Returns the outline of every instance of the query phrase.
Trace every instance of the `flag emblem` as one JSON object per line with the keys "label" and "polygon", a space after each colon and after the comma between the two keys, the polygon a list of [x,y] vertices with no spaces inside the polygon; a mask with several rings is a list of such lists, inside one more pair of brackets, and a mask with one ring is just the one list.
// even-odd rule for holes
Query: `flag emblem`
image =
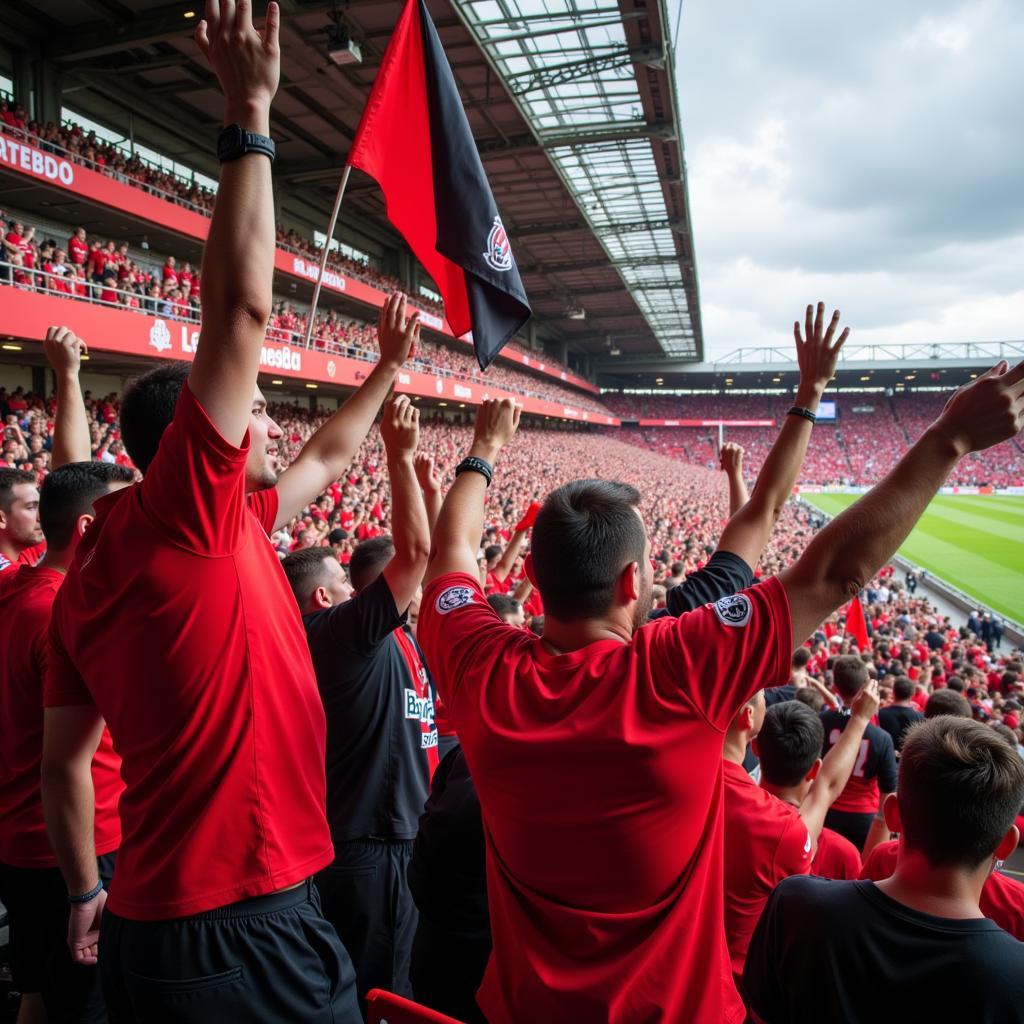
{"label": "flag emblem", "polygon": [[499,216],[495,216],[494,221],[487,240],[487,250],[483,255],[488,265],[497,271],[507,271],[512,268],[513,260],[509,239]]}

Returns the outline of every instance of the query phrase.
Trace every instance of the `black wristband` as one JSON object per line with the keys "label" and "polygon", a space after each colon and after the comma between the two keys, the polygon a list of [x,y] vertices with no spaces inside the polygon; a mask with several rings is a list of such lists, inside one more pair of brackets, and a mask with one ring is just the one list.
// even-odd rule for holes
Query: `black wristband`
{"label": "black wristband", "polygon": [[76,896],[68,896],[69,903],[74,904],[82,904],[90,902],[96,898],[103,889],[103,884],[101,880],[93,889],[86,893]]}
{"label": "black wristband", "polygon": [[248,153],[257,153],[267,156],[273,164],[276,156],[276,148],[272,139],[257,133],[249,132],[236,123],[226,126],[218,137],[217,148],[217,158],[222,163],[232,161]]}
{"label": "black wristband", "polygon": [[796,415],[804,418],[808,420],[813,424],[816,423],[816,415],[810,410],[806,408],[797,406],[793,406],[788,410],[787,415]]}
{"label": "black wristband", "polygon": [[481,458],[473,456],[468,456],[462,460],[455,470],[455,476],[457,477],[463,472],[467,471],[476,472],[484,476],[487,486],[491,484],[493,473],[493,467],[485,460]]}

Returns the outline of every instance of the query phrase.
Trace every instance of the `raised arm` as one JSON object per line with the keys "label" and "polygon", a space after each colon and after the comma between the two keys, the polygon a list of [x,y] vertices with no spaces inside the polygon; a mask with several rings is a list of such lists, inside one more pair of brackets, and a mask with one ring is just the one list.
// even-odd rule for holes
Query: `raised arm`
{"label": "raised arm", "polygon": [[431,535],[439,517],[443,499],[441,488],[441,476],[435,464],[433,455],[422,451],[417,451],[414,457],[414,467],[425,505],[429,528]]}
{"label": "raised arm", "polygon": [[870,679],[852,701],[850,719],[836,744],[832,746],[822,763],[820,770],[799,807],[799,812],[812,839],[816,844],[824,825],[826,814],[845,787],[854,768],[866,728],[879,707],[878,682]]}
{"label": "raised arm", "polygon": [[[487,481],[480,472],[465,471],[457,476],[446,496],[433,535],[431,552],[425,583],[446,573],[461,572],[474,577],[479,572],[476,557],[483,529],[484,503]],[[483,460],[493,469],[497,456],[518,428],[522,408],[512,398],[496,400],[485,400],[477,410],[474,438],[468,455]]]}
{"label": "raised arm", "polygon": [[523,545],[526,535],[526,529],[517,529],[513,534],[500,559],[492,571],[492,575],[500,582],[504,582],[509,575]]}
{"label": "raised arm", "polygon": [[743,463],[744,447],[734,442],[724,442],[719,453],[720,465],[727,477],[729,488],[729,515],[730,519],[747,503],[749,496],[743,476]]}
{"label": "raised arm", "polygon": [[[797,479],[813,429],[812,423],[802,416],[788,414],[762,468],[749,500],[728,522],[719,541],[718,550],[732,552],[754,567],[770,537],[776,521]],[[793,323],[800,375],[794,406],[815,412],[825,388],[833,376],[841,348],[850,334],[847,327],[833,344],[833,339],[839,324],[839,310],[835,311],[826,329],[823,324],[825,305],[819,301],[816,313],[813,306],[807,306],[805,328],[806,337],[802,337],[799,322]]]}
{"label": "raised arm", "polygon": [[409,607],[422,581],[430,550],[430,535],[427,514],[413,462],[419,435],[419,412],[405,395],[395,397],[385,410],[381,430],[386,449],[392,497],[392,533],[395,555],[382,571],[397,608],[402,613]]}
{"label": "raised arm", "polygon": [[[270,160],[263,154],[249,153],[221,165],[218,192],[202,262],[203,310],[199,347],[188,378],[190,388],[222,436],[233,445],[241,445],[249,423],[261,351],[272,302],[272,279],[276,236],[273,206]],[[268,4],[265,30],[259,34],[252,24],[252,0],[207,0],[205,20],[197,26],[196,42],[216,74],[225,97],[224,125],[239,124],[243,130],[268,136],[270,105],[278,86],[280,63],[278,36],[280,13],[277,3]]]}
{"label": "raised arm", "polygon": [[941,414],[882,481],[818,533],[796,563],[779,575],[790,603],[794,643],[802,643],[829,614],[856,595],[899,548],[959,460],[969,452],[982,450],[1015,436],[1024,426],[1024,362],[1008,370],[1005,360],[954,394]]}
{"label": "raised arm", "polygon": [[[96,708],[90,705],[45,708],[41,785],[42,798],[49,837],[70,896],[90,893],[99,882],[94,840],[95,796],[91,767],[93,757],[101,739],[104,723]],[[75,963],[92,964],[97,960],[98,925],[106,895],[102,891],[87,903],[71,904],[68,940]]]}
{"label": "raised arm", "polygon": [[293,464],[282,475],[277,484],[279,508],[275,529],[290,521],[304,507],[344,474],[369,431],[394,382],[396,375],[419,338],[419,313],[406,317],[406,297],[402,292],[392,294],[380,313],[378,333],[381,358],[361,386],[327,422],[310,438]]}
{"label": "raised arm", "polygon": [[50,326],[43,342],[45,356],[55,374],[57,403],[51,459],[51,470],[72,462],[82,462],[91,460],[91,443],[87,416],[79,378],[81,357],[87,350],[86,344],[65,326]]}

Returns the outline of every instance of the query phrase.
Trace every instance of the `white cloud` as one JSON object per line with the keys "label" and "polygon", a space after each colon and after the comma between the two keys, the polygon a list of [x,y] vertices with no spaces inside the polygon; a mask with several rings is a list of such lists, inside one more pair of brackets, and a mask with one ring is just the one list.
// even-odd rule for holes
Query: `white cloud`
{"label": "white cloud", "polygon": [[788,343],[792,322],[807,302],[821,298],[842,308],[859,341],[946,341],[1020,338],[1024,324],[1021,289],[1024,263],[1024,134],[1019,130],[1020,98],[1024,93],[1024,6],[1009,0],[980,0],[976,3],[912,0],[896,5],[811,5],[785,0],[761,8],[702,0],[685,5],[677,62],[706,347],[711,358],[745,345]]}

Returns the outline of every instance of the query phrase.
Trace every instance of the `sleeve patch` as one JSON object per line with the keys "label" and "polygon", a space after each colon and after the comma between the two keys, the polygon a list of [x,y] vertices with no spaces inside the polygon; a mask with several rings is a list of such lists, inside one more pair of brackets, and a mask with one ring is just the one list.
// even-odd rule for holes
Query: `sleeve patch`
{"label": "sleeve patch", "polygon": [[717,616],[724,625],[738,628],[746,626],[751,617],[752,607],[749,598],[743,594],[735,594],[722,598],[713,604],[714,609]]}
{"label": "sleeve patch", "polygon": [[456,585],[447,588],[438,595],[435,604],[436,611],[440,614],[446,614],[458,608],[473,602],[474,593],[471,587]]}

